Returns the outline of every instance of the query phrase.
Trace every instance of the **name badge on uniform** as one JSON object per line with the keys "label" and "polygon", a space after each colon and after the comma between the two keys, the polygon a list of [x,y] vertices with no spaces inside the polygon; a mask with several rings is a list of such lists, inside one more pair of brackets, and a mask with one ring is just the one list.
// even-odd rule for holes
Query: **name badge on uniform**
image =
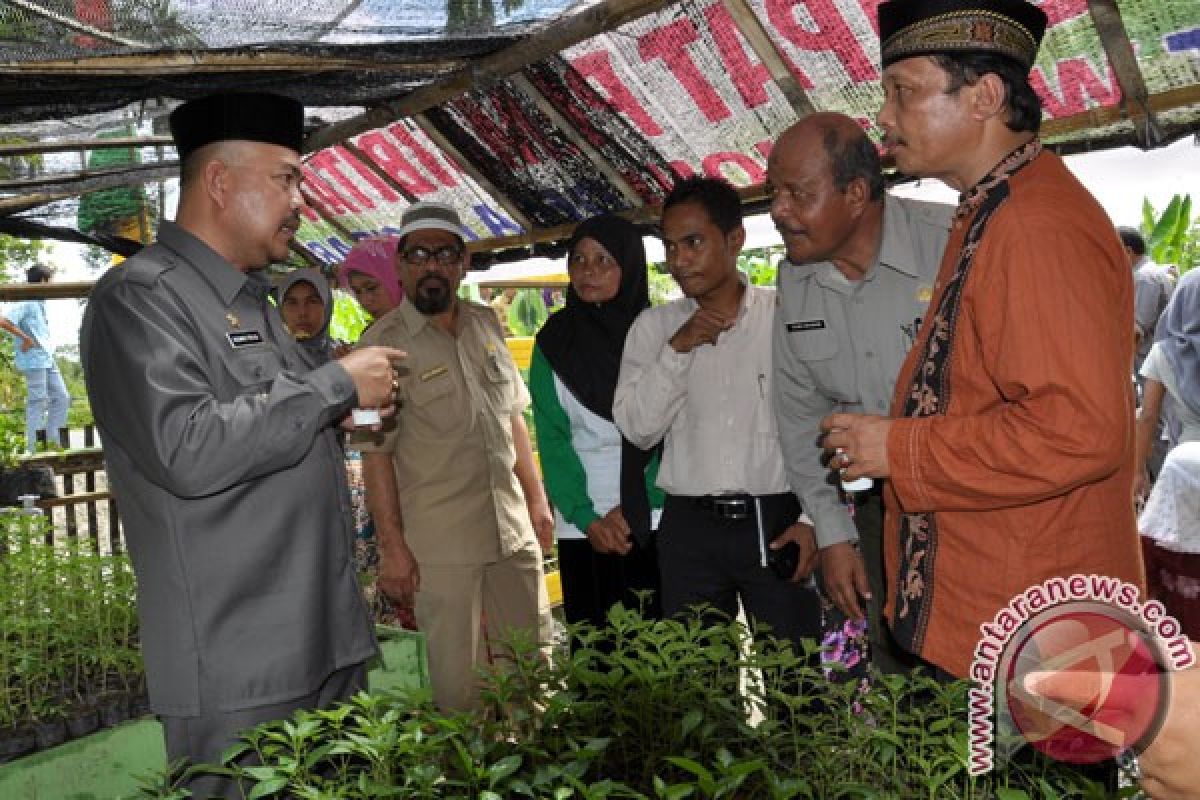
{"label": "name badge on uniform", "polygon": [[785,326],[788,332],[801,332],[825,329],[826,325],[825,320],[821,319],[788,322]]}
{"label": "name badge on uniform", "polygon": [[258,344],[262,344],[264,339],[261,333],[253,330],[247,331],[230,331],[226,333],[227,338],[234,349],[238,349]]}
{"label": "name badge on uniform", "polygon": [[426,382],[446,373],[449,369],[444,365],[439,365],[424,372],[420,375],[420,379],[422,382]]}

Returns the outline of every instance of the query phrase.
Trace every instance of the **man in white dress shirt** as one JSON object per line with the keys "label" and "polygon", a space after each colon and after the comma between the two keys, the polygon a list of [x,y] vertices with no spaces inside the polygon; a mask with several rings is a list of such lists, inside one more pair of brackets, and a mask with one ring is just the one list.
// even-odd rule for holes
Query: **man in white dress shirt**
{"label": "man in white dress shirt", "polygon": [[665,202],[661,225],[667,265],[686,297],[643,312],[633,324],[626,341],[614,404],[614,421],[631,443],[644,448],[665,441],[657,484],[667,493],[658,536],[663,615],[676,615],[702,603],[733,617],[740,601],[752,625],[765,625],[780,639],[820,638],[820,610],[817,595],[803,580],[812,570],[814,559],[773,569],[769,562],[806,533],[796,522],[800,508],[786,478],[772,406],[771,340],[775,290],[751,285],[735,266],[745,238],[739,197],[732,187],[718,179],[694,178],[679,182]]}

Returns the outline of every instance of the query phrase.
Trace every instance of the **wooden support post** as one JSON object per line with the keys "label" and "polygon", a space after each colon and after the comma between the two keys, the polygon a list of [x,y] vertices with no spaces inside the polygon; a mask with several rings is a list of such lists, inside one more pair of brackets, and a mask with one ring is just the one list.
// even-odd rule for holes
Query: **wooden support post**
{"label": "wooden support post", "polygon": [[351,232],[334,217],[324,206],[311,191],[308,190],[301,184],[301,191],[306,203],[312,211],[318,215],[321,219],[332,227],[351,243],[355,240]]}
{"label": "wooden support post", "polygon": [[356,159],[375,174],[391,188],[411,203],[417,202],[417,198],[376,162],[355,145],[347,140],[341,143],[342,147]]}
{"label": "wooden support post", "polygon": [[724,4],[732,17],[739,30],[767,69],[772,78],[790,104],[798,117],[803,117],[816,111],[807,95],[788,67],[781,53],[760,20],[746,0],[724,0]]}
{"label": "wooden support post", "polygon": [[1126,113],[1134,124],[1136,141],[1141,149],[1149,149],[1162,144],[1161,128],[1149,106],[1149,94],[1120,13],[1115,0],[1088,0],[1089,11],[1104,49],[1121,89]]}
{"label": "wooden support post", "polygon": [[453,158],[460,169],[469,176],[485,191],[526,231],[532,230],[532,223],[509,198],[502,194],[478,168],[461,154],[424,114],[418,114],[412,119],[430,139],[448,156]]}
{"label": "wooden support post", "polygon": [[643,200],[626,180],[580,133],[542,94],[524,75],[517,73],[508,78],[517,89],[528,96],[535,104],[566,137],[587,156],[591,163],[604,178],[618,190],[630,206],[642,205]]}

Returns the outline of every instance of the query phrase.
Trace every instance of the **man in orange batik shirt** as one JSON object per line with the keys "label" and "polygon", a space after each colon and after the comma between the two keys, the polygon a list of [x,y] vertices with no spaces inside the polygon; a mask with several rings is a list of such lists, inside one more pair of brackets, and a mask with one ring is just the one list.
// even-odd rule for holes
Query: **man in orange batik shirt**
{"label": "man in orange batik shirt", "polygon": [[1144,585],[1131,496],[1134,404],[1128,375],[1133,353],[1132,280],[1119,239],[1103,209],[1037,137],[1042,109],[1027,80],[1046,24],[1045,13],[1024,0],[894,0],[879,7],[885,101],[879,117],[887,148],[904,174],[937,177],[963,193],[925,323],[899,374],[890,417],[834,414],[823,422],[832,467],[848,477],[887,478],[885,544],[891,626],[899,642],[945,673],[966,678],[983,624],[1025,589],[1056,575],[1101,574]]}

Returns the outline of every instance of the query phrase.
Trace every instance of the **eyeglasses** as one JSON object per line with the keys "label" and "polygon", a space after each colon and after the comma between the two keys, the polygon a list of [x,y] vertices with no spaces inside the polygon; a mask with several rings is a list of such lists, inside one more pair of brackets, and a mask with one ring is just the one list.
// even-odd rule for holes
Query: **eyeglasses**
{"label": "eyeglasses", "polygon": [[445,267],[457,264],[461,258],[462,254],[461,248],[450,246],[446,246],[433,251],[423,247],[417,246],[405,250],[402,254],[402,258],[406,263],[416,266],[425,266],[432,258],[437,265]]}

